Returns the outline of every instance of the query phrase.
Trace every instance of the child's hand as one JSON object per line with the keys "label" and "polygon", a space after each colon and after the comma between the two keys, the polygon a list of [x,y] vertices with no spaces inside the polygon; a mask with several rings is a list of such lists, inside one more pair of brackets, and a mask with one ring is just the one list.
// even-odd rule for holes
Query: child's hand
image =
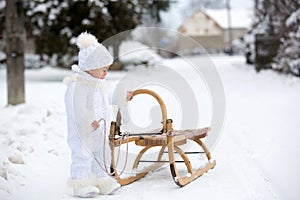
{"label": "child's hand", "polygon": [[131,91],[127,91],[127,101],[128,101],[132,100],[133,96],[133,92]]}
{"label": "child's hand", "polygon": [[92,122],[91,126],[93,127],[93,131],[95,131],[98,127],[99,129],[100,124],[99,126],[99,122],[95,120],[95,121]]}

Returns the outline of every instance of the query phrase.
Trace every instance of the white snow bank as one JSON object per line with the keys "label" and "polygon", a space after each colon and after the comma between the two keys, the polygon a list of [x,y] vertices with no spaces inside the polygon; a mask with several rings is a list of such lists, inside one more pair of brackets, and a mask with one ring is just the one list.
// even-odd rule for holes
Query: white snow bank
{"label": "white snow bank", "polygon": [[161,61],[162,59],[154,50],[147,46],[141,43],[134,41],[125,41],[121,44],[120,49],[120,60],[125,63],[140,65],[140,64],[147,63],[147,65],[154,65]]}

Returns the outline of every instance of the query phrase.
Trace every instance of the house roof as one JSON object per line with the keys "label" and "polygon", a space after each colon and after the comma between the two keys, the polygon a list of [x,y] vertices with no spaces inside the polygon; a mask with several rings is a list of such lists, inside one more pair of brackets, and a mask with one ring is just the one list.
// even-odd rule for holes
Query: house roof
{"label": "house roof", "polygon": [[[188,35],[217,35],[221,34],[222,30],[229,28],[228,19],[228,14],[226,9],[207,9],[205,10],[199,9],[191,16],[185,20],[181,26],[179,27],[179,31]],[[238,28],[243,28],[247,29],[251,26],[252,16],[253,11],[250,9],[247,10],[243,9],[236,9],[231,11],[231,28],[237,29]]]}
{"label": "house roof", "polygon": [[[253,17],[253,10],[251,9],[232,9],[230,13],[231,17],[231,27],[234,28],[250,28]],[[228,14],[226,9],[206,9],[205,12],[220,25],[223,29],[227,29],[229,25],[228,24]]]}
{"label": "house roof", "polygon": [[187,18],[179,28],[180,32],[191,36],[210,35],[221,35],[223,30],[221,26],[213,19],[203,11],[200,9],[194,13],[191,17]]}

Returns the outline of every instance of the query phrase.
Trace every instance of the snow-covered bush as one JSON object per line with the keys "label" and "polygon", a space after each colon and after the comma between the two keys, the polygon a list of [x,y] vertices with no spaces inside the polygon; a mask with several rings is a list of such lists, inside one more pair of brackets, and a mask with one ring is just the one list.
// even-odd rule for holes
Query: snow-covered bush
{"label": "snow-covered bush", "polygon": [[280,0],[257,0],[255,19],[252,26],[251,30],[247,36],[246,45],[247,49],[245,55],[248,63],[255,63],[255,34],[275,35],[274,34],[278,35],[280,39],[280,43],[277,54],[273,59],[273,62],[271,63],[272,69],[285,73],[291,73],[297,76],[300,76],[300,52],[299,48],[300,44],[300,1]]}
{"label": "snow-covered bush", "polygon": [[134,41],[125,41],[121,44],[120,49],[120,58],[119,56],[120,61],[126,65],[126,67],[131,67],[140,65],[147,66],[152,66],[156,64],[161,61],[162,58],[152,49],[149,47],[141,43]]}
{"label": "snow-covered bush", "polygon": [[245,52],[244,52],[246,59],[246,63],[249,64],[254,64],[255,62],[255,52],[254,35],[252,34],[248,34],[244,36],[245,46]]}
{"label": "snow-covered bush", "polygon": [[239,54],[237,55],[244,54],[246,50],[246,44],[244,39],[243,37],[238,39],[233,40],[231,46],[231,50],[233,54]]}
{"label": "snow-covered bush", "polygon": [[45,63],[40,61],[40,56],[35,54],[25,54],[25,68],[30,69],[37,69],[42,68],[45,64]]}

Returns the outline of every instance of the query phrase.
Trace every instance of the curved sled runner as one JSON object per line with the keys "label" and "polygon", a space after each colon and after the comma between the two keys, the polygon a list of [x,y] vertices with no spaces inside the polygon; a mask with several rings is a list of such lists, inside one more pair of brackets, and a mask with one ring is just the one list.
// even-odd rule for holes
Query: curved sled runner
{"label": "curved sled runner", "polygon": [[[207,127],[199,129],[177,130],[173,130],[172,124],[172,120],[167,118],[167,110],[163,101],[159,95],[152,91],[147,89],[139,89],[133,92],[133,96],[141,94],[147,94],[152,96],[156,99],[160,106],[163,120],[162,122],[163,126],[161,130],[154,133],[127,134],[127,138],[124,140],[124,135],[120,131],[120,113],[118,113],[116,122],[111,122],[110,133],[111,163],[111,171],[122,186],[129,184],[144,177],[150,172],[156,170],[167,162],[170,168],[171,174],[175,183],[179,186],[184,186],[191,182],[215,166],[216,162],[211,160],[210,152],[202,140],[206,137],[211,127]],[[123,178],[120,175],[116,167],[115,156],[115,147],[119,147],[123,144],[130,143],[128,142],[133,142],[137,145],[143,147],[136,157],[132,168],[136,170],[141,162],[152,162],[154,163],[142,171],[132,176]],[[207,161],[205,165],[193,170],[193,168],[188,155],[193,154],[199,154],[201,153],[205,154]],[[161,147],[156,160],[146,161],[141,159],[146,152],[153,147]],[[185,152],[180,147],[188,142],[188,140],[192,141],[203,150],[200,152]],[[188,175],[181,176],[178,171],[177,163],[181,163],[185,164]],[[168,153],[168,161],[162,159],[164,153]],[[180,161],[176,158],[175,154],[180,156]]]}

